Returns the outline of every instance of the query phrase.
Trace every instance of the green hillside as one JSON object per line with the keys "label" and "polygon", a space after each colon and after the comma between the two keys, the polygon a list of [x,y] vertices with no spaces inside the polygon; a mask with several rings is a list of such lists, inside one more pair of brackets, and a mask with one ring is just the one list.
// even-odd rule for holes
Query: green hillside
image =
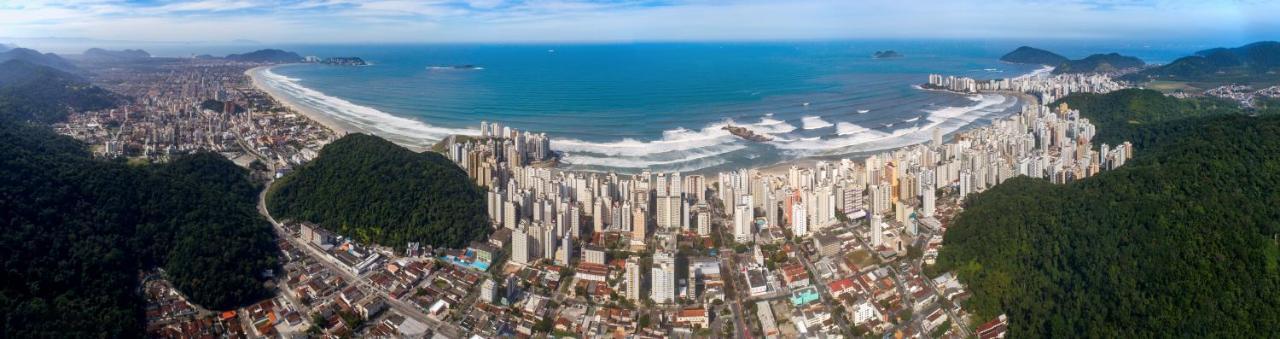
{"label": "green hillside", "polygon": [[[30,338],[139,337],[143,331],[143,301],[140,292],[139,272],[161,266],[176,287],[194,302],[212,309],[230,309],[260,300],[273,293],[263,285],[262,272],[278,266],[273,231],[255,212],[257,186],[249,181],[249,173],[216,154],[209,153],[180,157],[167,164],[142,166],[93,159],[81,142],[53,133],[49,128],[14,119],[24,114],[5,104],[10,97],[0,97],[0,243],[0,268],[6,273],[0,287],[0,338]],[[53,98],[74,102],[82,91],[35,93],[26,99]],[[40,83],[51,71],[30,72],[23,82]],[[3,74],[10,63],[0,66]]]}
{"label": "green hillside", "polygon": [[1133,139],[1136,133],[1153,131],[1144,127],[1155,123],[1189,118],[1227,114],[1248,114],[1237,103],[1223,99],[1212,98],[1180,99],[1166,96],[1157,91],[1138,89],[1127,89],[1106,94],[1078,93],[1064,98],[1053,104],[1067,103],[1069,107],[1080,110],[1098,129],[1094,142],[1116,144],[1125,141],[1141,142]]}
{"label": "green hillside", "polygon": [[470,180],[460,168],[442,156],[433,152],[416,153],[378,137],[362,134],[349,134],[322,149],[318,158],[300,167],[274,184],[268,196],[268,206],[277,220],[290,219],[316,222],[324,227],[360,240],[403,249],[408,242],[420,242],[425,245],[459,248],[471,241],[483,239],[490,233],[485,206],[484,192]]}
{"label": "green hillside", "polygon": [[295,53],[276,49],[264,49],[242,54],[231,54],[226,56],[226,59],[238,61],[251,62],[264,62],[283,63],[300,62],[304,59],[299,55]]}
{"label": "green hillside", "polygon": [[1053,70],[1053,74],[1088,73],[1099,73],[1112,72],[1123,69],[1143,67],[1145,64],[1142,60],[1135,57],[1121,55],[1117,53],[1110,53],[1108,54],[1094,54],[1079,60],[1071,60],[1061,63]]}
{"label": "green hillside", "polygon": [[7,115],[18,121],[31,121],[43,123],[50,123],[64,120],[69,109],[84,110],[99,109],[111,107],[120,100],[117,95],[92,85],[78,76],[52,68],[35,64],[21,60],[10,60],[0,63],[0,114]]}
{"label": "green hillside", "polygon": [[1089,98],[1092,105],[1116,105],[1112,111],[1084,111],[1100,125],[1101,135],[1120,135],[1108,129],[1134,117],[1144,122],[1123,132],[1139,145],[1137,157],[1119,169],[1067,185],[1054,185],[1038,179],[1015,178],[966,200],[966,208],[949,229],[937,264],[941,270],[956,270],[973,294],[966,307],[983,320],[1007,312],[1011,337],[1090,337],[1113,338],[1152,337],[1270,337],[1280,325],[1280,248],[1274,240],[1280,230],[1280,174],[1280,115],[1253,117],[1201,107],[1202,103],[1175,103],[1155,99],[1149,92],[1127,91]]}
{"label": "green hillside", "polygon": [[1274,85],[1280,82],[1280,42],[1272,41],[1262,41],[1235,48],[1218,48],[1201,51],[1192,56],[1180,58],[1168,64],[1123,77],[1122,79],[1136,82],[1155,81],[1203,83],[1196,87],[1205,88],[1228,83],[1259,85]]}
{"label": "green hillside", "polygon": [[78,69],[68,61],[57,55],[52,53],[41,53],[35,50],[24,48],[18,48],[6,49],[0,48],[0,62],[6,62],[12,60],[24,61],[32,64],[44,66],[64,71],[71,72],[79,71]]}
{"label": "green hillside", "polygon": [[999,60],[1014,63],[1029,64],[1048,65],[1050,66],[1059,65],[1070,60],[1068,58],[1052,52],[1027,46],[1022,46],[1002,56]]}

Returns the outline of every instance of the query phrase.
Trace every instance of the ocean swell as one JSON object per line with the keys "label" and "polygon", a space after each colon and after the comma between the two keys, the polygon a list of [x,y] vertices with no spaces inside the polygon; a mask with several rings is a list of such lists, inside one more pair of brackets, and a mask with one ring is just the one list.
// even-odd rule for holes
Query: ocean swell
{"label": "ocean swell", "polygon": [[460,134],[467,135],[479,135],[478,129],[461,129],[433,126],[417,120],[396,116],[370,107],[364,106],[311,89],[301,85],[299,79],[287,77],[273,72],[270,68],[259,70],[260,80],[277,94],[284,96],[284,99],[331,118],[358,132],[365,132],[378,135],[403,145],[414,147],[426,147],[450,135]]}
{"label": "ocean swell", "polygon": [[794,156],[808,156],[875,151],[901,147],[931,140],[933,129],[938,129],[945,134],[960,130],[980,119],[987,119],[1017,104],[1017,99],[1011,96],[997,95],[980,95],[968,99],[978,99],[974,105],[959,107],[945,107],[927,112],[926,122],[910,127],[884,131],[857,125],[852,123],[841,122],[836,125],[836,134],[817,138],[778,139],[769,143],[776,148],[787,151]]}

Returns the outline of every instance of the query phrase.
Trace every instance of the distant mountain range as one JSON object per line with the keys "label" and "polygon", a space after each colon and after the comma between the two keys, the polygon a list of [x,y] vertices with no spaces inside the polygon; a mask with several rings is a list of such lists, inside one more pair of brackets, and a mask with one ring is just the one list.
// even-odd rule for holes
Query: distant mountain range
{"label": "distant mountain range", "polygon": [[224,58],[231,60],[250,62],[275,62],[280,63],[299,62],[303,61],[303,57],[295,53],[276,49],[264,49],[242,54],[234,54],[228,55]]}
{"label": "distant mountain range", "polygon": [[1234,48],[1217,48],[1200,51],[1191,56],[1180,58],[1166,65],[1152,68],[1127,76],[1121,79],[1138,82],[1156,80],[1195,82],[1230,83],[1280,82],[1280,46],[1280,42],[1272,41],[1262,41]]}
{"label": "distant mountain range", "polygon": [[1055,67],[1053,73],[1056,74],[1109,72],[1127,68],[1134,68],[1146,66],[1143,61],[1135,57],[1121,55],[1117,53],[1101,54],[1094,54],[1079,60],[1073,60],[1050,51],[1026,46],[1022,46],[1003,56],[999,60],[1012,63],[1045,65]]}
{"label": "distant mountain range", "polygon": [[82,53],[85,58],[101,60],[120,60],[143,59],[151,58],[151,55],[146,51],[139,49],[128,49],[117,51],[98,48],[91,48]]}
{"label": "distant mountain range", "polygon": [[52,53],[41,53],[35,50],[24,48],[13,48],[0,52],[0,62],[12,60],[22,60],[33,64],[46,66],[65,71],[73,72],[78,71],[77,67],[61,57]]}

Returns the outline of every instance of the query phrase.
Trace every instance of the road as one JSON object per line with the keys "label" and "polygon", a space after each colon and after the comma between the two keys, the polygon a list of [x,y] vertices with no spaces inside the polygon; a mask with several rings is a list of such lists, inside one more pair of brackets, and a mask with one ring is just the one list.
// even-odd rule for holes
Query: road
{"label": "road", "polygon": [[336,272],[349,282],[355,285],[367,294],[372,291],[386,299],[388,306],[405,316],[428,325],[440,334],[450,338],[463,338],[465,332],[456,325],[442,322],[429,316],[415,305],[393,298],[384,290],[370,283],[367,277],[355,275],[332,261],[328,255],[292,236],[288,230],[271,216],[265,205],[265,198],[273,180],[267,182],[258,199],[258,212],[272,224],[279,237],[288,241],[295,247],[301,249],[307,254],[330,270]]}
{"label": "road", "polygon": [[[733,303],[730,304],[734,314],[735,326],[740,334],[740,338],[752,338],[751,332],[751,328],[742,321],[747,316],[742,310],[741,300],[744,299],[741,295],[745,292],[739,287],[732,288],[736,293],[728,297],[733,298]],[[732,258],[736,255],[730,248],[726,261],[722,261],[727,267],[721,269],[726,272],[730,272],[730,278],[725,280],[726,284],[736,284],[737,279],[740,275],[740,271],[736,269],[737,267]]]}
{"label": "road", "polygon": [[[885,264],[893,272],[893,278],[900,292],[903,296],[903,302],[910,306],[910,301],[911,294],[904,290],[905,283],[900,278],[902,274],[895,265],[889,264]],[[953,313],[951,309],[945,307],[941,307],[954,324],[959,326],[962,337],[966,338],[970,336],[967,324],[965,323]],[[934,285],[932,279],[926,276],[923,278],[932,291],[941,301],[944,297]],[[912,264],[916,265],[918,271],[923,272],[922,267],[923,258],[919,258]],[[859,241],[865,248],[875,249],[860,237],[853,237]],[[873,249],[872,254],[877,255]]]}
{"label": "road", "polygon": [[[742,320],[748,316],[743,312],[743,308],[740,302],[746,297],[742,297],[750,290],[745,291],[739,286],[735,286],[738,280],[742,275],[734,259],[737,254],[730,246],[725,245],[718,249],[719,255],[723,258],[721,261],[722,266],[721,271],[728,273],[728,278],[724,279],[727,289],[732,289],[735,293],[726,296],[733,299],[729,305],[732,310],[735,323],[735,328],[739,334],[738,338],[752,338],[751,328]],[[733,240],[727,240],[723,232],[723,228],[727,227],[726,221],[731,221],[716,207],[721,205],[717,202],[711,203],[715,217],[723,221],[719,223],[721,227],[712,227],[714,236],[719,238],[721,244],[732,244]]]}
{"label": "road", "polygon": [[[836,308],[828,286],[828,282],[823,279],[818,273],[801,244],[794,244],[798,249],[799,256],[797,256],[812,276],[815,281],[811,282],[816,286],[822,301],[828,310],[828,312],[835,313]],[[848,323],[843,314],[831,317],[836,320],[839,330],[842,331],[852,328]]]}
{"label": "road", "polygon": [[[967,338],[971,335],[968,324],[962,319],[957,317],[950,308],[946,307],[943,305],[939,305],[958,328],[962,337]],[[945,297],[933,282],[933,280],[926,276],[923,280],[925,280],[925,285],[929,287],[938,297],[941,301]],[[919,262],[916,262],[917,267],[921,267]],[[924,259],[918,259],[921,261]]]}

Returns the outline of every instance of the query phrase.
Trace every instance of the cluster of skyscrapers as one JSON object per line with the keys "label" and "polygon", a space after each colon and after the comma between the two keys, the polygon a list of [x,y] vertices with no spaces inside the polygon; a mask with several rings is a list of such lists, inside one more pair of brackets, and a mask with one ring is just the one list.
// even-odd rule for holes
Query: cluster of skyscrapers
{"label": "cluster of skyscrapers", "polygon": [[765,228],[777,226],[786,227],[794,237],[803,237],[838,222],[839,213],[854,220],[868,215],[871,228],[869,238],[873,246],[883,246],[881,235],[886,223],[897,224],[913,236],[919,226],[934,227],[940,223],[934,217],[940,188],[951,188],[960,199],[970,194],[982,191],[1015,176],[1044,178],[1056,183],[1070,182],[1119,166],[1132,156],[1132,146],[1128,142],[1115,146],[1103,145],[1095,151],[1090,144],[1096,128],[1076,111],[1062,105],[1054,109],[1039,105],[1025,105],[1021,113],[959,135],[950,143],[943,143],[943,136],[936,131],[931,142],[870,156],[859,162],[847,159],[836,162],[819,161],[811,168],[791,167],[784,173],[767,173],[753,168],[719,174],[720,189],[716,194],[732,216],[735,241],[749,244]]}
{"label": "cluster of skyscrapers", "polygon": [[[529,162],[552,158],[545,135],[523,132],[496,124],[484,123],[480,139],[449,144],[449,157],[461,165],[477,183],[487,188],[488,214],[496,227],[511,229],[511,263],[530,264],[542,259],[568,266],[578,240],[584,239],[587,229],[593,236],[609,233],[625,236],[629,251],[657,246],[651,271],[651,298],[659,302],[672,302],[675,295],[674,246],[663,246],[666,242],[646,242],[651,233],[673,234],[685,231],[706,235],[711,233],[706,180],[700,175],[683,176],[679,173],[643,173],[631,175],[563,172]],[[629,263],[625,273],[628,283],[626,295],[637,301],[642,298],[639,280],[642,275],[638,263]]]}
{"label": "cluster of skyscrapers", "polygon": [[199,151],[234,152],[240,150],[258,153],[285,167],[309,161],[317,155],[317,150],[334,137],[333,133],[302,116],[286,111],[268,95],[254,88],[244,74],[246,65],[220,60],[177,59],[168,62],[144,63],[97,69],[89,75],[94,81],[117,93],[133,98],[132,102],[104,110],[75,112],[68,117],[66,122],[55,125],[56,130],[90,144],[101,146],[99,154],[107,157],[138,156],[159,160],[175,155]]}
{"label": "cluster of skyscrapers", "polygon": [[1090,73],[1091,74],[1033,74],[1012,78],[984,80],[979,80],[967,77],[945,76],[938,74],[930,74],[924,87],[966,93],[975,93],[991,91],[1007,91],[1025,93],[1036,96],[1042,103],[1051,103],[1072,93],[1105,93],[1126,88],[1124,84],[1114,81],[1110,76]]}

